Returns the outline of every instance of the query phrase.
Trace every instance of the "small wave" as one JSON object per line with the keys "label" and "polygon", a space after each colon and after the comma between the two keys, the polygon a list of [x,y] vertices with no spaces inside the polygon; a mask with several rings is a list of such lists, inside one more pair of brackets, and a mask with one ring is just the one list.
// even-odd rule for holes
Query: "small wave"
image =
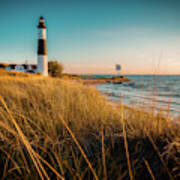
{"label": "small wave", "polygon": [[123,83],[122,85],[124,86],[133,88],[138,89],[146,89],[150,86],[146,84],[138,84],[134,82],[129,82],[131,83]]}
{"label": "small wave", "polygon": [[178,93],[159,93],[156,95],[163,97],[180,97],[180,94]]}

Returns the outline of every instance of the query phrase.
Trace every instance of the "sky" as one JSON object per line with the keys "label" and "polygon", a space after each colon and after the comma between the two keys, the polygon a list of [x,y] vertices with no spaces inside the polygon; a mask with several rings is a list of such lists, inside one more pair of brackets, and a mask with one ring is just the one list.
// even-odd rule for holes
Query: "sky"
{"label": "sky", "polygon": [[0,62],[13,63],[24,63],[27,59],[29,63],[37,63],[37,45],[38,31],[37,27],[39,16],[44,16],[47,27],[47,44],[48,60],[57,60],[64,65],[64,72],[82,74],[112,74],[116,73],[115,68],[115,64],[121,64],[122,68],[121,73],[124,74],[180,74],[180,0],[0,0]]}

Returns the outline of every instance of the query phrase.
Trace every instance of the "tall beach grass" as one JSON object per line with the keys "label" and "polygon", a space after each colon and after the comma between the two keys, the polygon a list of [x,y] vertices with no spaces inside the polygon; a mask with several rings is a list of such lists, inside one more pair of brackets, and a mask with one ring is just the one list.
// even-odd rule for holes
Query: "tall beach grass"
{"label": "tall beach grass", "polygon": [[122,105],[122,103],[117,106],[113,106],[107,102],[103,96],[94,87],[87,87],[79,83],[68,80],[38,77],[39,76],[21,77],[0,76],[0,83],[0,178],[3,179],[178,179],[180,176],[179,172],[180,168],[180,135],[179,122],[173,123],[171,119],[152,112],[146,112],[142,110],[131,109]]}

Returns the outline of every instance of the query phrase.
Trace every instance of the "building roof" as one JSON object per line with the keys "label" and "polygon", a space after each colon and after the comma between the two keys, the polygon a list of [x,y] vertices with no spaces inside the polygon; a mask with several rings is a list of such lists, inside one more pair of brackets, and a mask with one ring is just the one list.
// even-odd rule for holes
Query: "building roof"
{"label": "building roof", "polygon": [[12,68],[10,69],[15,69],[15,68],[17,64],[9,64],[8,67]]}
{"label": "building roof", "polygon": [[31,66],[32,69],[35,70],[37,69],[37,64],[8,64],[8,67],[12,68],[10,69],[15,69],[15,67],[19,65],[23,66],[24,69],[27,70],[29,65],[30,66]]}

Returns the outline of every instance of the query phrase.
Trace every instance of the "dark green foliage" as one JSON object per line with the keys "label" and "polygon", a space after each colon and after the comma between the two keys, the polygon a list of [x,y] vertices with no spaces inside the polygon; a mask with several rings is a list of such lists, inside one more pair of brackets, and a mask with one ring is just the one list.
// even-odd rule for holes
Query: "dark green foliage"
{"label": "dark green foliage", "polygon": [[0,63],[0,69],[5,69],[7,66],[8,65],[4,63]]}
{"label": "dark green foliage", "polygon": [[49,61],[48,64],[48,72],[50,76],[55,77],[61,77],[62,75],[63,68],[62,64],[61,64],[57,61]]}

